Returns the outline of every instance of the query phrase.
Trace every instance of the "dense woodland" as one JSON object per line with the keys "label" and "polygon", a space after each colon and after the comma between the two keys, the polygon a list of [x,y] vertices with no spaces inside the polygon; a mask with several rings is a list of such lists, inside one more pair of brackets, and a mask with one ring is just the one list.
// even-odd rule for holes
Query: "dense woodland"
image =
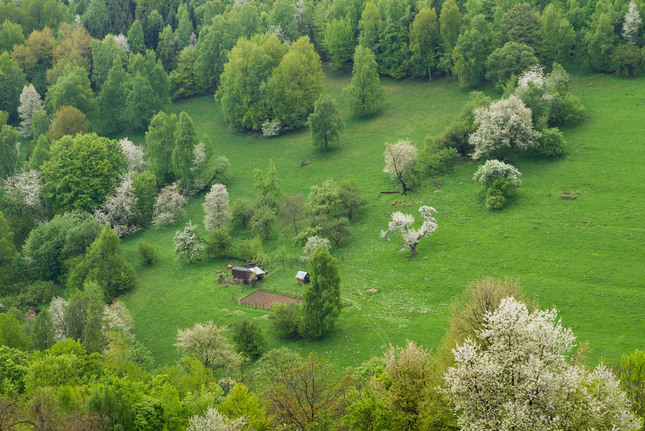
{"label": "dense woodland", "polygon": [[[333,0],[185,0],[0,0],[0,430],[161,430],[509,430],[640,430],[645,412],[645,351],[626,353],[619,362],[591,367],[586,343],[576,343],[572,330],[562,326],[556,309],[541,309],[514,281],[483,278],[473,281],[453,304],[451,324],[440,346],[432,351],[414,343],[392,347],[356,368],[340,370],[320,355],[301,356],[285,347],[267,350],[264,332],[254,320],[240,320],[231,329],[206,321],[177,331],[176,346],[183,356],[175,365],[159,365],[133,332],[133,319],[119,296],[137,287],[137,273],[121,249],[121,239],[140,231],[185,223],[185,205],[194,198],[203,199],[204,220],[190,220],[174,233],[174,254],[184,265],[221,258],[277,266],[295,252],[312,277],[300,304],[275,305],[269,316],[274,333],[285,342],[328,338],[342,311],[341,276],[333,252],[351,235],[357,216],[368,201],[355,181],[330,179],[312,187],[307,196],[284,194],[274,161],[253,168],[254,190],[230,202],[227,187],[235,172],[226,154],[217,154],[208,135],[199,136],[190,114],[169,112],[172,102],[200,95],[213,96],[231,130],[267,139],[308,128],[313,148],[327,154],[345,130],[337,101],[325,92],[325,71],[352,73],[343,95],[353,118],[368,119],[378,116],[386,96],[380,79],[450,80],[475,91],[452,124],[419,147],[405,139],[385,145],[382,170],[402,197],[415,192],[429,175],[450,175],[460,162],[481,162],[472,179],[481,185],[481,204],[489,211],[504,211],[522,183],[522,173],[512,164],[523,158],[554,160],[567,152],[562,128],[586,122],[585,108],[570,87],[571,73],[604,73],[631,79],[643,72],[645,1]],[[385,241],[397,240],[411,260],[442,222],[436,209],[422,203],[414,215],[395,210],[380,236]],[[138,241],[140,266],[158,265],[156,246]],[[262,243],[277,234],[280,222],[293,247],[270,249]],[[247,230],[251,236],[240,240],[232,234],[231,225]]]}

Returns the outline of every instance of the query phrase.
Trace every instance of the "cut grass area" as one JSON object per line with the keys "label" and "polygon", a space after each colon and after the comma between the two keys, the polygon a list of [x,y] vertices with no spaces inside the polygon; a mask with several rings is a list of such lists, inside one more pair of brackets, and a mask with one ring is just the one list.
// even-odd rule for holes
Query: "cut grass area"
{"label": "cut grass area", "polygon": [[[407,196],[380,195],[380,191],[398,189],[382,171],[384,143],[407,137],[421,149],[425,135],[438,133],[453,120],[467,102],[468,92],[445,80],[428,83],[385,81],[386,99],[382,113],[369,120],[350,120],[341,91],[350,81],[347,75],[331,73],[326,80],[328,91],[337,99],[346,126],[339,143],[328,154],[315,153],[306,130],[266,140],[253,134],[231,134],[212,96],[197,98],[174,104],[171,112],[187,111],[192,117],[199,136],[207,132],[213,140],[214,153],[228,156],[235,176],[229,187],[231,202],[242,196],[254,197],[253,169],[265,169],[270,157],[275,162],[285,194],[307,193],[310,187],[332,177],[338,181],[353,177],[369,202],[351,225],[352,236],[341,241],[341,248],[331,250],[339,263],[345,307],[333,333],[319,341],[284,342],[273,336],[267,312],[238,305],[233,300],[249,292],[248,287],[217,285],[215,272],[223,269],[229,261],[211,260],[188,265],[173,259],[173,233],[183,225],[141,232],[122,242],[128,259],[136,261],[136,243],[143,239],[160,249],[160,261],[150,268],[137,266],[138,284],[124,299],[135,320],[135,334],[151,350],[159,365],[171,363],[179,357],[173,344],[178,329],[209,320],[228,325],[242,318],[256,318],[263,328],[270,347],[286,346],[302,353],[315,351],[342,367],[355,366],[393,344],[402,344],[409,338],[429,348],[437,346],[448,325],[451,301],[473,280],[481,276],[518,277],[526,294],[537,299],[541,307],[558,307],[565,326],[572,327],[579,340],[590,340],[593,360],[615,361],[622,354],[645,346],[645,294],[643,283],[645,264],[645,155],[641,137],[645,135],[645,78],[628,80],[605,76],[575,78],[571,87],[586,107],[589,119],[564,130],[569,145],[566,157],[552,161],[521,159],[514,162],[524,177],[517,197],[501,212],[486,211],[472,177],[477,165],[469,162],[457,167],[454,174],[437,178],[423,177],[421,186]],[[422,241],[413,260],[400,250],[396,241],[381,242],[378,231],[386,227],[396,199],[407,203],[396,208],[413,214],[423,203],[437,208],[438,229],[433,236]],[[283,269],[280,263],[273,264],[262,288],[294,295],[302,292],[295,280],[296,271],[304,267],[297,260],[300,250],[291,246],[289,229],[280,227],[274,238],[264,244],[269,252],[285,244],[291,255]],[[202,223],[201,197],[190,201],[187,214],[193,222]],[[236,227],[232,232],[236,240],[252,236],[250,232]],[[559,199],[565,190],[576,194],[576,200]],[[303,157],[311,165],[298,168]]]}

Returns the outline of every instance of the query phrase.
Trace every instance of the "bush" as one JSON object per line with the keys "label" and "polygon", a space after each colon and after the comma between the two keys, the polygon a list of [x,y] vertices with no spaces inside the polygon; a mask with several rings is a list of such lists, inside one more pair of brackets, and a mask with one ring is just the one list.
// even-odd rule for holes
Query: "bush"
{"label": "bush", "polygon": [[473,176],[474,180],[484,185],[485,203],[486,208],[491,209],[500,209],[505,205],[507,198],[513,194],[521,182],[520,178],[521,174],[515,167],[497,160],[488,160],[484,165],[480,166]]}
{"label": "bush", "polygon": [[471,125],[464,121],[458,121],[448,126],[442,133],[433,137],[426,137],[426,151],[428,155],[433,154],[445,148],[453,148],[462,156],[466,156],[472,151],[472,147],[468,142],[468,136],[472,131]]}
{"label": "bush", "polygon": [[152,265],[157,259],[157,250],[152,246],[148,243],[144,241],[139,241],[137,248],[138,252],[139,252],[140,258],[142,265]]}
{"label": "bush", "polygon": [[262,331],[258,324],[254,321],[249,320],[237,321],[233,328],[233,340],[237,346],[239,353],[253,360],[260,357],[266,348],[266,343],[263,336]]}
{"label": "bush", "polygon": [[612,60],[613,70],[616,75],[626,77],[634,77],[639,75],[643,65],[643,56],[639,48],[634,45],[622,45],[615,47],[612,56]]}
{"label": "bush", "polygon": [[302,338],[303,319],[300,304],[295,302],[284,304],[274,304],[270,317],[275,333],[279,338],[290,339],[298,339]]}
{"label": "bush", "polygon": [[206,251],[209,256],[214,258],[229,257],[233,241],[231,236],[226,228],[219,228],[210,232],[207,243]]}
{"label": "bush", "polygon": [[51,281],[35,281],[27,287],[27,288],[24,292],[24,299],[25,305],[35,307],[50,302],[53,297],[57,295],[60,289],[58,285]]}
{"label": "bush", "polygon": [[557,128],[550,128],[543,131],[539,141],[539,145],[537,149],[537,153],[542,156],[550,158],[562,156],[565,153],[564,148],[566,144],[563,133]]}
{"label": "bush", "polygon": [[255,234],[267,239],[271,237],[273,233],[273,229],[277,219],[275,211],[271,208],[267,206],[261,206],[255,210],[254,214],[250,221],[252,230]]}
{"label": "bush", "polygon": [[255,205],[250,199],[244,198],[240,198],[233,202],[231,209],[231,217],[234,222],[239,222],[242,226],[246,228],[253,217],[255,209]]}
{"label": "bush", "polygon": [[496,189],[489,189],[486,196],[485,203],[485,207],[488,209],[500,209],[506,204],[506,199],[500,191]]}
{"label": "bush", "polygon": [[459,152],[454,148],[444,148],[433,154],[429,156],[427,162],[429,166],[443,172],[451,173],[454,172],[454,166],[461,158]]}

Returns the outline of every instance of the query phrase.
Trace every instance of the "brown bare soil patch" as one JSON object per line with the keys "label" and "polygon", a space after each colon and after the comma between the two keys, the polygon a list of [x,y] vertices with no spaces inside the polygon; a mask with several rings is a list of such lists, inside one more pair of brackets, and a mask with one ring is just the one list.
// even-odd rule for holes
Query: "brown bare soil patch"
{"label": "brown bare soil patch", "polygon": [[250,306],[262,308],[269,310],[273,309],[272,308],[273,304],[278,303],[285,303],[296,302],[300,303],[302,301],[299,299],[290,297],[274,293],[258,290],[248,295],[240,300],[240,303]]}

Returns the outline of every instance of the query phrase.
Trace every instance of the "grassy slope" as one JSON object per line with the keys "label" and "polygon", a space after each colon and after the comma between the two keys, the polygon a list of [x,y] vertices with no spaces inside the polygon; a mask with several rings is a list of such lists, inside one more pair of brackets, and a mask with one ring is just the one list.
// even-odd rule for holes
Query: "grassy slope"
{"label": "grassy slope", "polygon": [[[441,179],[424,178],[423,186],[407,197],[380,196],[378,191],[394,189],[382,170],[383,144],[407,137],[421,148],[424,135],[438,133],[462,109],[468,94],[451,83],[386,82],[387,96],[383,114],[368,121],[352,121],[342,107],[346,128],[338,148],[325,155],[315,154],[304,131],[269,140],[229,132],[212,97],[192,99],[173,105],[172,111],[186,110],[194,119],[198,134],[207,133],[213,138],[216,154],[225,154],[231,162],[236,176],[229,188],[231,199],[254,195],[252,171],[272,158],[277,165],[285,193],[301,193],[330,177],[357,179],[370,203],[352,225],[353,236],[341,242],[341,248],[333,251],[339,262],[347,304],[335,331],[319,342],[302,341],[287,343],[289,347],[304,353],[313,350],[328,356],[340,366],[355,365],[389,346],[411,339],[430,347],[436,346],[446,329],[452,300],[469,281],[483,275],[519,277],[526,293],[537,298],[542,307],[555,306],[562,311],[564,325],[572,327],[580,340],[590,340],[596,358],[616,359],[620,354],[645,345],[645,296],[642,285],[645,251],[645,221],[642,210],[645,199],[645,154],[639,138],[645,134],[643,112],[645,79],[623,80],[611,77],[588,77],[576,79],[572,89],[583,100],[590,118],[564,132],[569,142],[568,156],[558,161],[519,160],[516,165],[524,175],[519,197],[500,213],[485,210],[477,194],[478,186],[470,180],[477,165],[469,163],[457,168],[455,174]],[[258,318],[272,348],[283,343],[272,336],[265,311],[234,305],[233,295],[241,296],[244,288],[217,286],[214,273],[229,262],[212,261],[183,266],[174,260],[171,247],[175,227],[142,232],[123,242],[128,256],[135,261],[137,240],[145,239],[161,249],[161,261],[153,268],[138,268],[139,286],[124,298],[136,321],[135,332],[161,364],[178,358],[172,343],[178,329],[206,319],[227,325],[242,317]],[[423,203],[438,209],[438,231],[418,246],[419,255],[410,261],[395,243],[381,243],[378,234],[387,224],[394,199],[407,201],[406,210],[412,212]],[[293,256],[284,269],[275,264],[264,288],[297,293],[294,275],[303,266],[294,259],[300,251],[290,247]],[[348,77],[334,74],[327,79],[328,90],[343,106],[342,88],[348,84]],[[201,198],[190,203],[189,218],[202,223]],[[268,249],[289,244],[288,235],[282,233],[264,245]],[[563,190],[577,193],[577,200],[568,201],[558,199]],[[239,239],[251,235],[237,228],[233,233]],[[303,169],[298,167],[304,157],[311,164]],[[443,181],[443,187],[435,188],[431,184]],[[378,294],[366,291],[376,286]]]}

